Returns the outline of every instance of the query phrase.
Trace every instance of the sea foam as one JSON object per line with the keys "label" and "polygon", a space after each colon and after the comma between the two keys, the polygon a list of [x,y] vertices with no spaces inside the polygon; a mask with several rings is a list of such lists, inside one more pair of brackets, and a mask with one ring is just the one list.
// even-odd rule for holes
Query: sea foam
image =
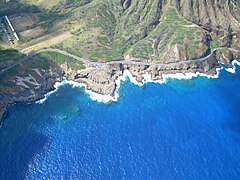
{"label": "sea foam", "polygon": [[220,70],[223,68],[218,68],[216,69],[217,73],[214,75],[209,75],[202,73],[198,72],[194,73],[188,72],[190,73],[183,73],[167,74],[162,74],[162,80],[152,80],[151,76],[152,75],[148,73],[144,74],[143,73],[144,83],[149,83],[149,82],[153,83],[157,83],[161,84],[166,83],[169,81],[167,80],[174,79],[180,80],[185,79],[191,79],[199,76],[209,78],[218,78],[219,76]]}
{"label": "sea foam", "polygon": [[236,61],[238,60],[233,60],[232,63],[232,68],[225,68],[225,70],[229,72],[234,74],[236,71],[236,66],[234,65],[236,65],[240,66],[240,62]]}
{"label": "sea foam", "polygon": [[41,100],[36,101],[36,103],[41,104],[45,102],[50,95],[58,91],[59,87],[61,87],[61,86],[66,84],[69,82],[66,80],[64,80],[60,82],[56,82],[54,85],[54,90],[53,90],[49,92],[44,95],[44,98],[40,99]]}
{"label": "sea foam", "polygon": [[129,70],[124,70],[123,75],[118,77],[116,81],[116,88],[113,96],[109,95],[105,95],[93,92],[93,91],[87,89],[87,85],[83,83],[80,83],[64,79],[62,82],[59,82],[55,83],[54,88],[56,88],[52,91],[45,94],[44,98],[37,101],[36,103],[42,104],[42,103],[46,101],[49,96],[57,91],[61,85],[62,86],[68,84],[75,88],[77,87],[84,88],[86,93],[87,93],[92,100],[102,103],[116,102],[118,100],[119,96],[119,90],[121,86],[121,82],[127,81],[129,79],[131,83],[138,86],[142,86],[146,83],[156,83],[163,84],[168,82],[169,80],[174,79],[182,80],[183,79],[190,79],[195,78],[201,76],[201,77],[212,78],[218,78],[221,71],[221,70],[225,69],[227,71],[231,73],[235,73],[236,71],[236,65],[240,66],[240,62],[236,61],[235,59],[232,63],[233,68],[226,68],[222,67],[220,68],[216,68],[216,72],[218,72],[214,75],[209,75],[202,73],[198,72],[194,73],[188,72],[190,73],[183,73],[167,74],[163,74],[162,76],[162,80],[152,80],[151,74],[147,73],[143,74],[143,80],[142,82],[138,82],[134,76],[133,76]]}

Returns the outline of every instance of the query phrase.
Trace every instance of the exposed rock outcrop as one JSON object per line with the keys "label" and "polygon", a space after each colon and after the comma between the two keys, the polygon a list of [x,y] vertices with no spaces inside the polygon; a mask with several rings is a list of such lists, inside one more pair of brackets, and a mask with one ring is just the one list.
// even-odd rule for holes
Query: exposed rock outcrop
{"label": "exposed rock outcrop", "polygon": [[[44,97],[44,94],[54,89],[54,84],[62,79],[64,75],[68,79],[77,82],[84,83],[87,85],[87,89],[100,94],[109,95],[113,96],[116,88],[116,79],[123,74],[124,70],[129,70],[138,82],[142,83],[143,79],[143,74],[149,73],[153,80],[161,80],[163,74],[185,73],[190,72],[194,73],[197,72],[204,73],[212,75],[216,73],[216,69],[219,65],[218,60],[219,56],[224,57],[223,62],[229,65],[231,64],[232,59],[239,55],[229,49],[225,50],[221,50],[214,53],[206,58],[196,60],[184,61],[173,63],[158,65],[150,64],[146,65],[139,63],[140,64],[128,63],[118,63],[105,65],[99,68],[89,68],[81,70],[73,70],[65,63],[60,66],[54,63],[47,69],[45,70],[37,68],[31,69],[29,74],[19,75],[13,77],[9,79],[13,84],[13,86],[0,86],[0,118],[2,118],[6,112],[6,108],[9,104],[18,103],[26,103],[35,101]],[[4,78],[4,76],[0,78]]]}
{"label": "exposed rock outcrop", "polygon": [[7,80],[12,82],[8,84],[1,84],[0,87],[0,124],[6,112],[6,109],[8,105],[16,103],[27,103],[36,101],[43,98],[46,93],[50,91],[54,90],[54,83],[62,81],[63,75],[64,75],[62,70],[57,64],[53,63],[48,70],[39,69],[37,68],[29,70],[30,73],[23,76],[10,76],[10,77],[6,74],[1,75],[1,79],[3,80],[5,78],[10,78]]}
{"label": "exposed rock outcrop", "polygon": [[124,70],[129,70],[136,79],[137,81],[141,83],[143,79],[142,75],[146,73],[151,74],[153,80],[161,80],[163,74],[167,74],[193,72],[193,73],[198,72],[214,75],[216,73],[216,69],[219,65],[215,55],[214,54],[201,61],[195,60],[187,62],[189,63],[184,62],[180,62],[173,64],[167,64],[159,66],[154,65],[150,65],[124,64],[118,63],[110,65],[106,65],[99,69],[90,69],[75,71],[73,75],[74,79],[70,79],[75,81],[87,84],[87,89],[100,94],[104,94],[113,95],[116,87],[116,79],[123,74]]}

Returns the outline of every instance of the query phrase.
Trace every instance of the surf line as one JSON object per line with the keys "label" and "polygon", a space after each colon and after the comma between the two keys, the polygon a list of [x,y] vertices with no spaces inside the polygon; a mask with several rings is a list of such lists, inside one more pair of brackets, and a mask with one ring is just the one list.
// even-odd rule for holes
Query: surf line
{"label": "surf line", "polygon": [[186,79],[190,79],[198,77],[205,77],[209,79],[215,78],[214,79],[218,78],[220,73],[223,69],[228,72],[231,73],[236,73],[236,65],[240,66],[240,62],[236,60],[232,60],[232,68],[224,68],[223,66],[220,68],[216,68],[216,72],[218,72],[214,75],[209,75],[202,73],[197,72],[195,73],[190,73],[192,72],[186,73],[165,74],[162,74],[162,80],[152,80],[151,75],[151,74],[146,73],[142,75],[144,77],[143,78],[142,82],[138,82],[134,76],[133,76],[129,70],[124,70],[123,75],[118,77],[116,81],[116,88],[113,94],[114,95],[107,95],[97,93],[87,89],[87,85],[83,83],[80,83],[64,79],[64,80],[60,82],[56,82],[54,86],[55,89],[45,94],[43,98],[35,102],[41,104],[45,102],[50,95],[58,91],[59,88],[64,85],[68,84],[72,86],[74,88],[78,87],[80,88],[84,88],[85,92],[89,95],[92,100],[102,103],[106,103],[115,102],[118,100],[119,96],[119,90],[121,86],[121,82],[125,82],[129,79],[132,84],[139,86],[144,86],[145,83],[153,83],[164,84],[168,82],[168,80],[173,79],[181,80]]}

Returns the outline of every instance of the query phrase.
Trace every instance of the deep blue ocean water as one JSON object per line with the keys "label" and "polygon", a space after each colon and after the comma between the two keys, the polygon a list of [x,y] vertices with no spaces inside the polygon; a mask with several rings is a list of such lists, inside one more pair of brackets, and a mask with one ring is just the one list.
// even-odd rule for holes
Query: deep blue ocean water
{"label": "deep blue ocean water", "polygon": [[69,85],[62,86],[42,104],[16,105],[10,106],[8,114],[0,131],[0,179],[114,179],[236,179],[240,179],[240,67],[235,75],[225,71],[221,72],[219,79],[209,79],[200,77],[189,80],[172,80],[165,84],[146,84],[143,88],[135,86],[129,82],[123,84],[120,90],[120,97],[118,102],[109,104],[98,103],[91,100],[82,88],[73,88]]}

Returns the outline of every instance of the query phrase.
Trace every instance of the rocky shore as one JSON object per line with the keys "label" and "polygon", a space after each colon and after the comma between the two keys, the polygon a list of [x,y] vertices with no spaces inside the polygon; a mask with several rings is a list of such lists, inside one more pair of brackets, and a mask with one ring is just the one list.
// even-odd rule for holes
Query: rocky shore
{"label": "rocky shore", "polygon": [[[121,77],[124,71],[126,70],[130,71],[132,75],[136,80],[137,82],[142,83],[144,78],[143,75],[147,74],[151,75],[151,79],[154,81],[158,80],[162,80],[164,74],[189,73],[189,72],[194,73],[203,73],[209,75],[214,75],[217,73],[215,69],[221,67],[215,54],[214,54],[207,59],[203,61],[192,61],[188,63],[183,61],[179,62],[174,65],[170,65],[166,64],[161,66],[151,65],[147,65],[125,64],[120,63],[105,65],[100,68],[89,68],[81,70],[71,70],[66,63],[59,66],[52,66],[49,70],[33,69],[32,74],[30,74],[26,77],[15,77],[16,87],[0,89],[0,118],[2,121],[6,114],[8,105],[16,103],[31,103],[43,98],[46,93],[54,89],[54,83],[62,81],[64,76],[69,80],[76,82],[82,83],[86,84],[86,89],[99,94],[105,95],[109,95],[113,96],[117,86],[116,81],[120,75]],[[231,60],[225,60],[224,62],[231,68]],[[231,58],[238,58],[238,56],[234,56],[236,57]],[[30,89],[30,85],[32,86]]]}
{"label": "rocky shore", "polygon": [[[23,77],[18,77],[20,76],[15,77],[16,80],[14,81],[15,85],[10,87],[6,85],[6,86],[1,85],[0,88],[0,126],[2,125],[4,117],[6,116],[7,112],[7,107],[11,104],[20,103],[24,104],[27,103],[31,103],[43,98],[46,93],[50,91],[54,90],[54,83],[62,81],[64,74],[64,72],[57,66],[55,66],[48,70],[34,69],[32,69],[32,73],[27,76]],[[1,78],[8,78],[3,75]],[[12,82],[12,79],[7,80]]]}
{"label": "rocky shore", "polygon": [[86,84],[87,85],[87,89],[99,94],[108,95],[113,96],[116,88],[116,79],[120,76],[122,76],[124,71],[126,70],[130,71],[132,75],[136,80],[137,82],[142,83],[144,78],[143,77],[144,74],[150,74],[153,81],[162,80],[164,74],[189,73],[189,72],[194,73],[198,72],[203,73],[209,75],[214,75],[217,73],[215,69],[220,67],[220,66],[215,56],[214,55],[210,57],[206,61],[198,62],[193,62],[187,63],[183,61],[176,64],[175,66],[166,64],[161,66],[151,65],[146,65],[124,64],[116,64],[106,65],[99,69],[89,69],[78,71],[68,71],[68,79],[74,81]]}

